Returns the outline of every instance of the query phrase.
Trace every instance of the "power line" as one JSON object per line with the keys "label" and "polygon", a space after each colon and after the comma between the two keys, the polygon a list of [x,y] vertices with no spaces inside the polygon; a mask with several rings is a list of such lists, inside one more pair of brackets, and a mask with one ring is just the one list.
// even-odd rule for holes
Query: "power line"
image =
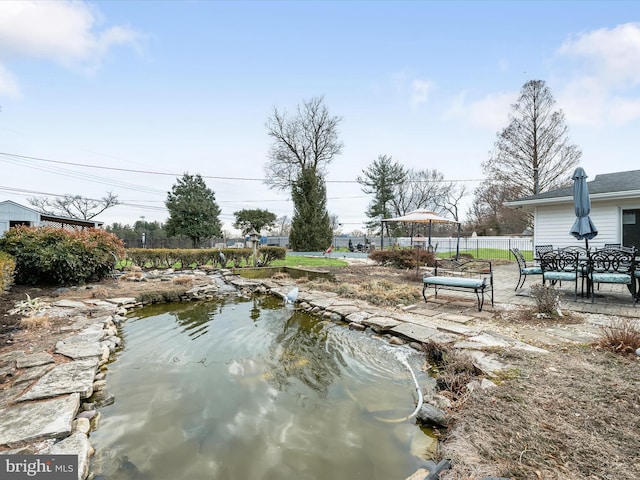
{"label": "power line", "polygon": [[[82,163],[56,160],[28,156],[4,152],[0,152],[0,154],[9,157],[13,157],[18,159],[38,161],[63,165],[69,165],[79,167],[132,173],[164,176],[181,177],[184,173],[177,173],[163,172],[148,170],[142,170],[86,164]],[[204,178],[219,180],[255,181],[264,182],[265,178],[238,177],[199,175]],[[421,180],[420,183],[439,183],[462,182],[478,182],[484,179],[444,179],[442,180]],[[328,183],[360,183],[356,180],[324,180]]]}

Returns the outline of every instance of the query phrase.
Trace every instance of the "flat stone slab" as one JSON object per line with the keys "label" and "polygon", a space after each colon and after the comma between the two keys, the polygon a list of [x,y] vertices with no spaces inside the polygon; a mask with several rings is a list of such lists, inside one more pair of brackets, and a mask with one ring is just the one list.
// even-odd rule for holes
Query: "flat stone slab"
{"label": "flat stone slab", "polygon": [[497,372],[511,367],[510,366],[499,361],[493,356],[480,351],[472,351],[474,350],[468,352],[472,358],[474,365],[486,374],[494,376],[496,371]]}
{"label": "flat stone slab", "polygon": [[[31,382],[36,380],[43,376],[55,366],[52,364],[47,364],[29,368],[16,377],[14,381],[14,385],[18,385],[27,382]],[[24,388],[25,386],[21,387]]]}
{"label": "flat stone slab", "polygon": [[446,313],[448,314],[443,314],[439,317],[445,320],[463,324],[465,324],[475,319],[474,318],[473,316],[457,314],[452,314]]}
{"label": "flat stone slab", "polygon": [[405,310],[409,310],[413,313],[417,315],[421,315],[427,317],[434,317],[440,314],[441,312],[436,310],[421,306],[415,306],[414,304],[413,308],[408,308]]}
{"label": "flat stone slab", "polygon": [[458,342],[454,345],[454,348],[469,349],[499,348],[510,347],[510,342],[485,333],[471,337],[466,340]]}
{"label": "flat stone slab", "polygon": [[54,362],[53,356],[46,352],[41,352],[33,354],[26,355],[17,359],[16,362],[16,368],[28,368],[43,365],[49,364]]}
{"label": "flat stone slab", "polygon": [[66,299],[62,299],[64,300],[59,300],[52,303],[54,307],[66,308],[77,309],[86,309],[87,305],[83,302],[70,300]]}
{"label": "flat stone slab", "polygon": [[359,311],[360,310],[357,306],[351,305],[332,305],[326,309],[331,312],[336,313],[344,317],[348,316],[348,315]]}
{"label": "flat stone slab", "polygon": [[8,352],[4,354],[0,355],[0,366],[9,365],[9,364],[13,365],[13,362],[17,360],[19,358],[26,355],[25,354],[25,353],[21,351],[11,351],[13,352]]}
{"label": "flat stone slab", "polygon": [[333,304],[336,300],[335,298],[323,296],[322,297],[316,296],[313,297],[308,299],[307,301],[310,305],[319,307],[325,309]]}
{"label": "flat stone slab", "polygon": [[72,421],[79,409],[79,395],[76,393],[66,396],[42,402],[21,404],[0,410],[0,445],[8,445],[44,439],[65,437],[71,433]]}
{"label": "flat stone slab", "polygon": [[120,306],[131,304],[135,304],[137,302],[136,301],[135,297],[116,297],[118,298],[113,298],[105,299],[107,302]]}
{"label": "flat stone slab", "polygon": [[91,449],[87,435],[81,432],[75,432],[75,433],[50,447],[42,452],[42,454],[61,455],[78,455],[78,478],[83,479],[87,477],[89,466],[90,449]]}
{"label": "flat stone slab", "polygon": [[389,330],[396,326],[402,324],[397,320],[393,319],[389,317],[373,316],[363,320],[361,323],[370,327],[375,331],[380,332],[384,332]]}
{"label": "flat stone slab", "polygon": [[88,358],[97,357],[102,354],[102,349],[99,342],[80,342],[66,343],[60,340],[56,345],[55,352],[75,360],[79,360]]}
{"label": "flat stone slab", "polygon": [[425,342],[434,337],[439,333],[436,329],[427,327],[422,325],[406,323],[402,323],[392,328],[391,331],[395,333],[400,334],[407,337],[419,342]]}
{"label": "flat stone slab", "polygon": [[98,358],[88,360],[80,360],[58,365],[52,370],[46,374],[27,392],[17,399],[21,401],[40,399],[77,392],[80,394],[80,398],[88,398],[93,392],[93,382],[97,368]]}
{"label": "flat stone slab", "polygon": [[363,321],[372,316],[370,313],[362,311],[357,311],[355,312],[350,314],[345,317],[348,322],[362,324]]}

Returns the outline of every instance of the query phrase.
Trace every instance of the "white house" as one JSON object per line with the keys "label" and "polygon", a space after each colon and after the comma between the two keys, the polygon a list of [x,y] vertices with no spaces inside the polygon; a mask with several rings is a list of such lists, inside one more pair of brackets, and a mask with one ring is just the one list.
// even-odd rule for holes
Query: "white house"
{"label": "white house", "polygon": [[41,213],[31,208],[19,204],[9,200],[0,202],[0,236],[11,227],[23,225],[39,227],[46,226],[50,226],[58,228],[78,229],[87,228],[99,228],[103,226],[103,222],[88,220],[83,220],[65,217],[49,215]]}
{"label": "white house", "polygon": [[[591,201],[591,219],[598,230],[598,234],[588,245],[596,247],[609,243],[618,243],[628,246],[636,246],[640,251],[640,170],[596,175],[593,180],[587,182]],[[552,244],[555,248],[581,244],[584,242],[575,239],[569,232],[575,220],[572,185],[563,188],[506,202],[505,205],[514,208],[520,208],[533,213],[534,221],[533,245]]]}

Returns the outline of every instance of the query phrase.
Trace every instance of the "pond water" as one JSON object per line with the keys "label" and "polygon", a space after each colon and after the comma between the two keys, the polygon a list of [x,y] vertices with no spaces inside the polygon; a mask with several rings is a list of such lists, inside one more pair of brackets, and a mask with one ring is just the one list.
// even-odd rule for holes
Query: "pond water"
{"label": "pond water", "polygon": [[91,465],[97,479],[216,479],[233,480],[332,479],[403,479],[427,463],[436,441],[407,417],[414,411],[417,398],[414,381],[404,361],[411,365],[422,388],[433,381],[419,369],[423,359],[409,347],[391,347],[383,340],[299,312],[272,296],[153,306],[135,312],[121,327],[125,347],[108,367],[107,384],[116,401],[103,409],[99,428],[90,437],[97,452]]}

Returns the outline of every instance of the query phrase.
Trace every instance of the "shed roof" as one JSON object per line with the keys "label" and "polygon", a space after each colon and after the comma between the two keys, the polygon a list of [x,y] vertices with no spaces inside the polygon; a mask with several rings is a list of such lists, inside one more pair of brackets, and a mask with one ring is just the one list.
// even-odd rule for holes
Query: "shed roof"
{"label": "shed roof", "polygon": [[85,228],[95,228],[103,226],[104,222],[93,220],[86,220],[61,216],[51,215],[39,212],[33,208],[27,207],[11,200],[7,200],[0,202],[0,204],[12,204],[26,211],[29,211],[35,213],[40,216],[40,221],[44,222],[60,224],[63,226],[68,225],[79,226]]}
{"label": "shed roof", "polygon": [[[599,174],[591,181],[587,182],[591,200],[627,198],[632,197],[640,197],[640,170],[633,170],[631,171],[610,173],[606,174]],[[538,205],[556,203],[573,202],[573,185],[562,188],[505,202],[505,206],[516,207],[536,206]]]}

